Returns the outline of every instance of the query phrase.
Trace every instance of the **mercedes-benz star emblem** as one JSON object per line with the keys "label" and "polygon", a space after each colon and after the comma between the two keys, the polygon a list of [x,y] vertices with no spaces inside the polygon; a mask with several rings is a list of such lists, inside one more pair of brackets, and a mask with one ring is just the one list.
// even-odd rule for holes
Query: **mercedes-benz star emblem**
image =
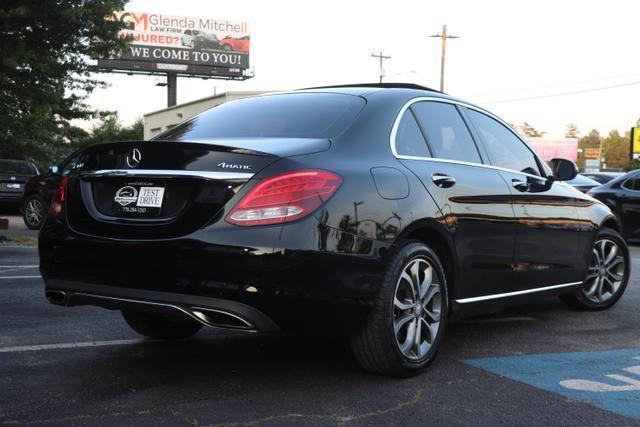
{"label": "mercedes-benz star emblem", "polygon": [[141,151],[136,148],[134,148],[127,154],[126,159],[127,165],[131,168],[136,168],[140,165],[141,159]]}

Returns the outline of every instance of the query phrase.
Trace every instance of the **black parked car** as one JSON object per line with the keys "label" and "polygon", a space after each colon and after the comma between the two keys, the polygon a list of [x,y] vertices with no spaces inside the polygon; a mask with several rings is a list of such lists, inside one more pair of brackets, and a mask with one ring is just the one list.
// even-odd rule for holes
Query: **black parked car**
{"label": "black parked car", "polygon": [[604,184],[616,178],[623,176],[625,174],[622,172],[586,172],[581,174],[586,177],[594,180],[601,184]]}
{"label": "black parked car", "polygon": [[620,232],[625,239],[640,239],[640,171],[636,170],[628,173],[592,190],[588,193],[608,206],[617,218],[621,226]]}
{"label": "black parked car", "polygon": [[408,375],[425,367],[434,357],[450,316],[494,309],[539,295],[559,295],[571,305],[591,311],[611,307],[624,292],[629,276],[629,254],[614,217],[606,206],[561,181],[574,178],[578,169],[568,160],[554,160],[551,170],[507,124],[483,109],[432,90],[411,85],[360,85],[347,87],[318,88],[233,101],[207,111],[146,142],[113,143],[90,147],[81,154],[79,166],[62,179],[39,238],[40,266],[49,302],[66,306],[95,305],[121,311],[129,325],[143,335],[158,338],[181,338],[193,335],[203,325],[249,332],[283,330],[347,335],[357,358],[367,370],[398,376]]}
{"label": "black parked car", "polygon": [[576,177],[566,182],[579,190],[584,193],[586,193],[592,189],[601,185],[599,182],[585,176],[579,173]]}
{"label": "black parked car", "polygon": [[51,166],[47,173],[31,177],[25,184],[21,205],[21,210],[24,222],[27,227],[33,230],[40,229],[42,225],[50,203],[57,189],[62,176],[66,175],[71,170],[75,168],[79,153],[74,153],[62,162],[60,166]]}
{"label": "black parked car", "polygon": [[31,177],[38,174],[38,169],[33,163],[26,161],[16,160],[0,159],[0,205],[11,207],[19,207],[21,202],[26,182]]}

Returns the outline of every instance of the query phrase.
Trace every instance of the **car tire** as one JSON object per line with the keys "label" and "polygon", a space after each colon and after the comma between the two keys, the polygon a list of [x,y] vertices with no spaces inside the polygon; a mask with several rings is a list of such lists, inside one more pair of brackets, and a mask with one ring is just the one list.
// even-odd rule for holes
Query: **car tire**
{"label": "car tire", "polygon": [[173,340],[191,337],[201,329],[203,325],[189,318],[160,314],[149,313],[127,310],[122,310],[122,314],[126,322],[133,330],[142,335],[150,338],[166,340]]}
{"label": "car tire", "polygon": [[22,214],[25,225],[32,230],[39,230],[42,226],[46,214],[45,203],[42,197],[38,194],[32,194],[25,199],[22,205]]}
{"label": "car tire", "polygon": [[[427,246],[420,242],[406,242],[392,255],[380,290],[371,309],[368,317],[357,334],[351,338],[351,347],[356,358],[363,368],[371,372],[398,377],[405,377],[417,374],[431,363],[435,357],[447,323],[449,304],[446,279],[442,265],[437,254]],[[420,297],[416,303],[416,292]]]}
{"label": "car tire", "polygon": [[582,310],[589,310],[593,311],[607,309],[613,306],[621,297],[625,291],[629,280],[630,272],[630,262],[629,251],[624,239],[614,230],[607,228],[603,228],[597,234],[595,239],[586,279],[580,287],[572,293],[560,297],[563,301],[572,307]]}

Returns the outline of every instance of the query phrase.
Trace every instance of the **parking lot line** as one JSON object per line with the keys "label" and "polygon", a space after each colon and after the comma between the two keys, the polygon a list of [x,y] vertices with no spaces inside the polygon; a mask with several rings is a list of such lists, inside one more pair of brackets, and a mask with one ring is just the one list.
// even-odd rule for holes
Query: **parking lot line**
{"label": "parking lot line", "polygon": [[124,340],[98,341],[82,342],[69,343],[49,344],[39,345],[21,346],[0,348],[0,353],[13,353],[33,351],[53,350],[60,349],[80,348],[93,347],[111,346],[126,345],[144,343],[153,342],[153,340],[145,339],[126,339]]}
{"label": "parking lot line", "polygon": [[22,268],[36,268],[40,266],[36,264],[37,265],[0,265],[0,268],[11,268],[9,269],[17,268],[15,269]]}
{"label": "parking lot line", "polygon": [[30,279],[41,278],[41,276],[39,275],[34,275],[30,276],[0,276],[0,280],[3,279]]}

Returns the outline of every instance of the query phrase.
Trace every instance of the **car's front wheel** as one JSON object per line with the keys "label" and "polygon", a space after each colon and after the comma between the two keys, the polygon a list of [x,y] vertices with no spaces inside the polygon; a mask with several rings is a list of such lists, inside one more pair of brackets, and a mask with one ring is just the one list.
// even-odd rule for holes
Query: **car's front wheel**
{"label": "car's front wheel", "polygon": [[23,220],[27,227],[32,230],[39,230],[43,223],[45,216],[45,207],[44,202],[41,196],[37,194],[32,194],[25,199],[22,206]]}
{"label": "car's front wheel", "polygon": [[417,373],[424,368],[434,359],[447,322],[448,308],[448,297],[446,280],[442,265],[436,253],[427,246],[418,242],[408,242],[397,251],[390,262],[381,289],[367,320],[359,332],[351,340],[352,351],[359,362],[366,370],[387,375],[404,377]]}
{"label": "car's front wheel", "polygon": [[615,230],[604,228],[598,232],[595,239],[586,278],[580,287],[573,293],[561,296],[562,300],[573,307],[584,310],[602,310],[613,306],[622,296],[628,283],[630,272],[630,261],[628,248],[623,238]]}
{"label": "car's front wheel", "polygon": [[133,330],[142,335],[151,338],[169,340],[187,338],[195,334],[201,329],[203,325],[189,318],[160,314],[149,313],[127,310],[123,310],[122,314],[126,322]]}

